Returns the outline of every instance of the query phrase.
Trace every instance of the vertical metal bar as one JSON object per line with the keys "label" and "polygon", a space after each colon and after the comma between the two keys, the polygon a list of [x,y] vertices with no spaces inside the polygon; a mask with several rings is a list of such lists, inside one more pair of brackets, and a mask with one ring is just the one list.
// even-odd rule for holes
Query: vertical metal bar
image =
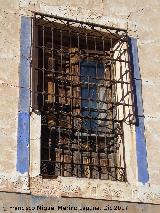
{"label": "vertical metal bar", "polygon": [[87,63],[88,61],[88,34],[86,32],[85,36],[86,34],[85,39],[86,37],[86,43],[87,55]]}
{"label": "vertical metal bar", "polygon": [[[105,126],[103,127],[104,131],[104,135],[105,139],[104,140],[104,151],[106,158],[106,165],[104,166],[108,167],[110,165],[107,162],[108,156],[107,141],[107,134],[108,122],[106,121],[104,122]],[[106,81],[107,79],[107,70],[105,62],[103,62],[104,70],[103,86],[103,88],[105,96],[108,96],[107,95],[107,86],[108,82]],[[104,55],[105,53],[105,44],[104,37],[102,37],[103,51]],[[104,179],[106,177],[107,180],[108,178],[108,172],[107,168],[104,168],[103,171],[106,171],[107,174],[104,175]],[[105,110],[107,111],[108,105],[108,103],[107,105],[105,102],[103,103],[105,107],[106,105],[107,107]],[[104,101],[108,100],[108,97],[105,97],[105,100]],[[102,108],[104,109],[104,107]]]}
{"label": "vertical metal bar", "polygon": [[103,43],[102,41],[103,45],[103,51],[105,54],[105,41],[104,37],[102,37]]}
{"label": "vertical metal bar", "polygon": [[[123,123],[122,122],[120,123],[122,134],[121,133],[121,138],[123,149],[123,157],[122,155],[124,166],[124,170],[126,171],[126,164],[125,155],[125,151],[124,138],[124,132]],[[127,179],[126,173],[125,171],[123,175],[124,175],[124,180],[121,181],[125,181],[126,183]]]}
{"label": "vertical metal bar", "polygon": [[129,42],[129,38],[128,39],[127,37],[128,41],[127,43],[126,41],[127,49],[127,57],[128,55],[127,59],[128,57],[128,61],[129,63],[128,64],[129,68],[128,66],[129,70],[129,79],[130,83],[131,97],[132,109],[133,117],[132,124],[135,123],[135,116],[136,110],[135,111],[135,106],[134,102],[135,104],[134,97],[133,88],[133,84],[132,80],[134,77],[131,71],[131,60],[129,52],[129,43],[128,42]]}
{"label": "vertical metal bar", "polygon": [[[88,109],[84,109],[88,111],[88,116],[87,120],[88,122],[86,123],[89,123],[89,127],[86,128],[91,128],[91,118],[92,120],[91,115],[91,109],[90,108],[91,102],[90,98],[91,100],[90,95],[90,78],[91,78],[88,74],[87,79],[88,93]],[[87,148],[88,146],[88,139],[87,141]],[[87,101],[86,99],[85,101]]]}
{"label": "vertical metal bar", "polygon": [[[52,63],[52,69],[51,71],[52,75],[53,79],[52,77],[52,82],[53,94],[50,96],[53,98],[51,98],[53,102],[51,103],[54,104],[55,102],[55,85],[54,81],[55,75],[54,68],[55,64],[54,63],[53,51],[54,45],[53,47],[54,35],[53,31],[54,31],[53,27],[51,27],[51,47]],[[53,145],[54,148],[51,153],[52,159],[50,160],[56,161],[58,160],[56,156],[57,152],[56,154],[55,146],[56,147],[55,143],[55,139],[53,140],[52,141],[52,137],[51,139],[50,150]],[[55,171],[53,171],[55,175],[58,173],[57,165],[58,165],[55,161],[54,163],[54,167],[53,165],[54,170]],[[55,119],[54,117],[53,119]],[[55,144],[52,144],[53,143]]]}
{"label": "vertical metal bar", "polygon": [[[78,115],[77,116],[78,120],[78,125],[82,125],[79,128],[80,130],[78,130],[78,150],[80,158],[79,161],[80,165],[78,167],[80,171],[80,173],[79,171],[81,178],[83,174],[83,171],[82,173],[83,168],[82,163],[83,165],[82,149],[82,139],[80,139],[80,134],[82,137],[82,132],[80,133],[79,131],[83,128],[82,127],[83,124],[79,124],[80,123],[80,119],[83,120],[81,119],[83,118],[79,118],[79,116],[81,113],[81,90],[80,86],[79,86],[78,87],[79,95],[80,95],[78,103],[79,105],[79,111],[80,111]],[[82,85],[81,84],[81,76],[80,63],[81,59],[80,58],[80,35],[81,34],[77,33],[77,39],[78,53],[79,59],[78,63],[79,75],[79,85]]]}
{"label": "vertical metal bar", "polygon": [[95,52],[97,50],[96,39],[96,37],[94,37],[95,48]]}
{"label": "vertical metal bar", "polygon": [[63,39],[62,41],[63,37],[63,36],[62,32],[63,34],[62,30],[60,30],[60,34],[61,44],[60,43],[61,46],[61,72],[63,72],[63,67],[62,66],[63,66],[62,62],[63,58],[63,52],[62,54],[63,48]]}
{"label": "vertical metal bar", "polygon": [[[116,151],[117,135],[116,131],[116,127],[117,125],[115,121],[116,119],[116,107],[115,109],[116,103],[116,90],[117,92],[115,83],[116,79],[116,70],[113,69],[113,62],[111,59],[111,71],[113,72],[112,74],[113,88],[112,93],[113,91],[112,96],[112,100],[113,104],[112,106],[113,110],[112,108],[113,121],[113,125],[114,139],[113,152],[112,157],[113,165],[115,168],[115,170],[113,170],[114,179],[116,179],[116,175],[118,174],[116,174],[117,158],[117,153],[115,153]],[[112,42],[113,42],[111,38],[111,47],[113,44]],[[112,46],[112,50],[113,52],[113,48]],[[109,55],[112,55],[112,51],[111,54]]]}
{"label": "vertical metal bar", "polygon": [[[53,45],[54,41],[54,29],[55,28],[51,27],[51,33],[52,43],[51,41],[52,45],[51,49],[52,55],[52,60],[54,61],[55,60],[54,57],[53,53],[54,49],[54,43]],[[56,65],[52,63],[52,69],[53,77],[55,77],[54,73],[55,74],[54,66]],[[54,94],[51,95],[54,97],[52,97],[54,100],[55,91],[54,89]],[[54,84],[54,80],[53,78],[53,82]],[[54,86],[55,88],[55,83]]]}
{"label": "vertical metal bar", "polygon": [[43,42],[42,40],[43,44],[43,48],[42,46],[43,50],[43,57],[42,61],[43,65],[42,69],[43,75],[43,83],[42,88],[43,86],[43,92],[42,90],[43,94],[42,92],[43,98],[43,107],[44,105],[45,99],[44,95],[45,97],[45,37],[44,39],[45,33],[45,29],[44,24],[42,28],[43,30],[43,36],[42,34],[43,38]]}
{"label": "vertical metal bar", "polygon": [[[31,43],[32,49],[31,53],[32,63],[30,63],[30,84],[29,82],[30,88],[30,106],[32,109],[33,111],[33,106],[35,106],[35,84],[33,84],[34,82],[35,76],[34,78],[35,74],[35,67],[33,67],[33,58],[35,58],[35,53],[34,55],[35,47],[35,39],[33,35],[37,35],[35,33],[35,18],[32,18],[31,21]],[[33,73],[34,71],[34,75]],[[35,17],[35,14],[34,15]]]}
{"label": "vertical metal bar", "polygon": [[49,137],[49,153],[48,160],[51,161],[51,134]]}

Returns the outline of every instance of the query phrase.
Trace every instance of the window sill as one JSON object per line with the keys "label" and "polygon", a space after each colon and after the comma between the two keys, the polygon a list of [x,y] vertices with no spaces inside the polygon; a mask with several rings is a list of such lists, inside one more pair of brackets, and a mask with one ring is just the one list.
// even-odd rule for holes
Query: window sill
{"label": "window sill", "polygon": [[160,193],[154,188],[147,185],[142,186],[142,185],[136,186],[138,185],[132,185],[127,182],[121,182],[108,180],[92,179],[85,178],[67,177],[60,177],[60,176],[56,179],[43,179],[42,176],[37,176],[35,177],[31,177],[30,182],[30,186],[31,194],[36,195],[42,196],[65,197],[70,197],[89,198],[96,199],[111,200],[126,201],[135,202],[156,203],[160,203]]}

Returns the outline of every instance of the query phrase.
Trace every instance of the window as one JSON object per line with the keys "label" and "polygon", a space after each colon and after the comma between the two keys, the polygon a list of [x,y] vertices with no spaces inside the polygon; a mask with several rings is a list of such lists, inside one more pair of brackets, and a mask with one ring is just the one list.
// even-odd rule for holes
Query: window
{"label": "window", "polygon": [[134,120],[133,96],[128,51],[128,38],[125,30],[111,28],[103,26],[71,20],[53,16],[48,16],[41,14],[35,14],[34,21],[34,43],[33,47],[34,65],[34,70],[32,78],[33,84],[33,108],[39,110],[41,114],[41,173],[44,177],[71,176],[83,178],[94,178],[111,180],[126,181],[125,155],[125,151],[123,123],[133,124]]}

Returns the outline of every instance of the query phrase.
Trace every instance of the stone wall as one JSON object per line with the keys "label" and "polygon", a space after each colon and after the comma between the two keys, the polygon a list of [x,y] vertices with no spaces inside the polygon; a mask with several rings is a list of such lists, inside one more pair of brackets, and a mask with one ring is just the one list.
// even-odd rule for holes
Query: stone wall
{"label": "stone wall", "polygon": [[66,213],[81,212],[85,213],[89,212],[102,213],[109,212],[128,213],[144,213],[142,212],[149,213],[159,213],[160,209],[159,205],[148,204],[123,202],[114,201],[110,201],[90,199],[67,198],[64,197],[62,198],[51,197],[37,196],[22,194],[9,193],[1,192],[0,195],[0,211],[3,212],[10,213],[21,212],[36,213],[40,212],[45,213],[43,212],[58,213],[64,212]]}

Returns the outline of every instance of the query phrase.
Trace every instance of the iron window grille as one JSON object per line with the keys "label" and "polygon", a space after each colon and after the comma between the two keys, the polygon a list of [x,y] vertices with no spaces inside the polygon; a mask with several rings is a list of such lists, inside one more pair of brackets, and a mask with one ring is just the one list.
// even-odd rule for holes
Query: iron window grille
{"label": "iron window grille", "polygon": [[67,19],[55,16],[35,13],[33,23],[33,63],[32,86],[33,92],[32,107],[39,110],[41,114],[41,175],[49,177],[68,176],[126,181],[125,151],[124,140],[124,132],[123,123],[134,124],[134,109],[130,67],[128,49],[128,36],[126,30],[109,27]]}

